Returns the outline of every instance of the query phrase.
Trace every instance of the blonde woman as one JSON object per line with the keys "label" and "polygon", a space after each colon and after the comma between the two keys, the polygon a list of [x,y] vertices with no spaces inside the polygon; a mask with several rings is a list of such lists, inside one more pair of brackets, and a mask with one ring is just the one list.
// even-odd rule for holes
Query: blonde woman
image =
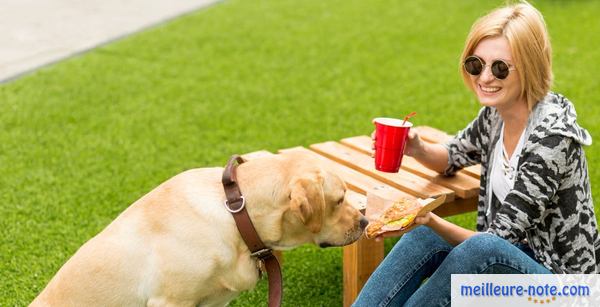
{"label": "blonde woman", "polygon": [[357,299],[355,306],[441,306],[450,304],[450,274],[536,273],[600,273],[598,266],[600,258],[599,241],[587,167],[583,146],[592,143],[589,133],[578,125],[573,104],[563,96],[552,92],[551,48],[543,16],[533,7],[525,2],[497,9],[476,21],[469,34],[461,58],[461,72],[465,83],[475,94],[483,107],[476,118],[445,145],[428,144],[420,140],[417,133],[411,133],[406,152],[430,168],[449,175],[466,166],[481,163],[482,169],[476,232],[457,226],[431,213],[418,218],[416,222],[423,225],[403,236],[370,278]]}

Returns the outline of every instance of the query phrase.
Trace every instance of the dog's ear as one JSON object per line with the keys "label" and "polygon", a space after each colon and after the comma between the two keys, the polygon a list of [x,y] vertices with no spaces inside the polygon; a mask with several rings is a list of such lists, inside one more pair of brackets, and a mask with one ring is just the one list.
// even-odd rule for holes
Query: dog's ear
{"label": "dog's ear", "polygon": [[290,208],[308,228],[312,233],[318,233],[321,229],[325,205],[325,202],[323,190],[323,178],[317,175],[315,178],[296,178],[291,182],[290,203]]}

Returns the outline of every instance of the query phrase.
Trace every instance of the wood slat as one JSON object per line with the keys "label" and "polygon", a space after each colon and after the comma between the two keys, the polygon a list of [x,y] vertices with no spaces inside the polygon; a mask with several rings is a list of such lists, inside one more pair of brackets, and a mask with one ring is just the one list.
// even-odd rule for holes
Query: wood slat
{"label": "wood slat", "polygon": [[418,126],[414,128],[418,130],[418,132],[419,136],[424,140],[433,143],[444,143],[450,140],[453,136],[448,134],[445,132],[441,130],[427,126]]}
{"label": "wood slat", "polygon": [[481,165],[480,164],[474,165],[465,168],[461,171],[468,175],[474,178],[479,179],[480,179],[481,171]]}
{"label": "wood slat", "polygon": [[[468,175],[462,172],[457,173],[455,176],[446,176],[442,175],[437,172],[426,167],[413,158],[408,156],[404,156],[402,162],[401,168],[431,181],[454,191],[458,197],[465,198],[476,196],[478,194],[480,184],[479,179]],[[347,138],[341,140],[342,144],[364,153],[372,153],[371,145],[372,143],[371,138],[367,136],[359,136],[355,137]]]}
{"label": "wood slat", "polygon": [[374,152],[372,148],[373,144],[373,142],[371,138],[365,135],[361,135],[361,136],[350,137],[341,139],[340,143],[344,145],[352,148],[365,154],[372,156]]}
{"label": "wood slat", "polygon": [[294,152],[302,152],[310,154],[321,162],[332,171],[338,174],[350,189],[363,195],[367,195],[368,192],[375,193],[391,193],[396,198],[406,197],[409,198],[415,198],[414,196],[388,185],[374,178],[362,174],[356,171],[329,159],[303,147],[295,147],[293,148],[278,150],[282,154]]}
{"label": "wood slat", "polygon": [[311,145],[310,149],[329,158],[369,176],[386,183],[396,188],[421,198],[436,198],[442,195],[446,195],[449,203],[454,199],[454,191],[434,183],[407,171],[401,170],[397,173],[389,173],[377,171],[374,166],[373,158],[339,143],[330,141]]}
{"label": "wood slat", "polygon": [[348,189],[345,196],[347,202],[355,208],[359,210],[364,214],[367,204],[367,200],[366,196],[355,191]]}
{"label": "wood slat", "polygon": [[[450,140],[450,139],[454,137],[441,130],[427,126],[419,126],[414,128],[419,130],[419,135],[426,141],[432,143],[444,143]],[[478,179],[480,178],[481,170],[481,165],[474,165],[467,167],[463,168],[459,173],[463,173],[472,177]]]}

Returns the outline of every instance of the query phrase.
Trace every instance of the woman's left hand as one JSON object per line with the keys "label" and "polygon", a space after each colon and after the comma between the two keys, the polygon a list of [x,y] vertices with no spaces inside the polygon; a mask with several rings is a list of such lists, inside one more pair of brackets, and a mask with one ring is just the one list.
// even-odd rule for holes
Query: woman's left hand
{"label": "woman's left hand", "polygon": [[414,221],[415,224],[422,225],[428,225],[431,220],[432,216],[431,212],[428,212],[423,215],[417,216]]}
{"label": "woman's left hand", "polygon": [[[426,225],[430,222],[432,218],[432,212],[428,212],[424,214],[416,217],[414,221],[414,224],[419,225]],[[386,232],[374,238],[378,242],[385,238],[393,237],[397,237],[404,233],[404,231],[400,230],[396,231],[392,231]]]}

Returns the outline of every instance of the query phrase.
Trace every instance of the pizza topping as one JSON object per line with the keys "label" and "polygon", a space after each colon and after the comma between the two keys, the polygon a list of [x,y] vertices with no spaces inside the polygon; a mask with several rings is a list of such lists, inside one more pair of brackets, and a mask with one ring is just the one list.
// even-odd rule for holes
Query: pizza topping
{"label": "pizza topping", "polygon": [[413,223],[417,213],[421,206],[415,199],[404,198],[399,200],[384,211],[380,218],[370,223],[366,230],[366,237],[371,238],[376,236],[386,231],[400,230],[408,228]]}

